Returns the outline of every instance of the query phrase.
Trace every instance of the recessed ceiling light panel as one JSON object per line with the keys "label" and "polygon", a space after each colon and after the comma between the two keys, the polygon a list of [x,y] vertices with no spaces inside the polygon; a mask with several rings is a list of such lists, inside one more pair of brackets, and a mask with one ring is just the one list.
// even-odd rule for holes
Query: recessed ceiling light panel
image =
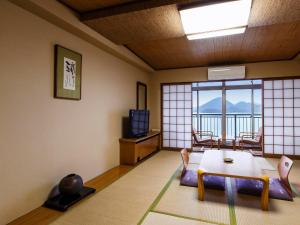
{"label": "recessed ceiling light panel", "polygon": [[251,7],[252,0],[237,0],[223,3],[208,5],[194,8],[186,9],[180,11],[181,18],[185,33],[186,35],[190,34],[201,33],[240,27],[247,26]]}
{"label": "recessed ceiling light panel", "polygon": [[187,35],[187,38],[190,40],[200,39],[204,39],[208,38],[224,36],[237,34],[244,33],[246,29],[245,27],[240,27],[242,28],[234,28],[225,30],[221,30],[217,31],[207,32],[195,34]]}

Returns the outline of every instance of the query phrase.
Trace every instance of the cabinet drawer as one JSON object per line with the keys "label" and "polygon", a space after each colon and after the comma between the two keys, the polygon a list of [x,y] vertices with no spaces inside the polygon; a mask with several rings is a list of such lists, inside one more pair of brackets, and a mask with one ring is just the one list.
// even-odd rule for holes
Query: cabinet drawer
{"label": "cabinet drawer", "polygon": [[137,158],[138,156],[140,160],[144,158],[150,154],[158,149],[158,136],[153,137],[145,141],[138,143],[137,148]]}

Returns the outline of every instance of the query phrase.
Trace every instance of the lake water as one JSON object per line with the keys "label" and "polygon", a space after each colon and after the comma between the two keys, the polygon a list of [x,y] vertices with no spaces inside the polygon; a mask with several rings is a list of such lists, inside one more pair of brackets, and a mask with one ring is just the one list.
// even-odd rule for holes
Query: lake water
{"label": "lake water", "polygon": [[[227,138],[235,138],[235,134],[238,137],[240,132],[252,132],[252,120],[251,115],[233,114],[227,114],[226,119],[226,130]],[[222,119],[220,114],[201,114],[201,123],[200,120],[200,114],[197,121],[197,115],[193,115],[193,128],[197,130],[208,131],[212,131],[214,136],[217,137],[221,137],[222,128]],[[260,126],[261,127],[262,126],[262,122],[261,115],[255,115],[254,120],[254,132],[257,132]]]}

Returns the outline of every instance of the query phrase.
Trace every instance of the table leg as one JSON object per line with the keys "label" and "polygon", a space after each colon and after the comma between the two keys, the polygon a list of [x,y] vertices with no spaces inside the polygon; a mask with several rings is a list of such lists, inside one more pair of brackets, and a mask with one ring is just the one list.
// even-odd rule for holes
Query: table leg
{"label": "table leg", "polygon": [[204,194],[205,196],[204,189],[204,183],[203,181],[204,171],[203,171],[199,169],[198,172],[198,196],[199,200],[204,201]]}
{"label": "table leg", "polygon": [[267,211],[268,210],[269,198],[269,177],[267,176],[262,176],[263,184],[263,189],[261,197],[261,205],[262,209]]}

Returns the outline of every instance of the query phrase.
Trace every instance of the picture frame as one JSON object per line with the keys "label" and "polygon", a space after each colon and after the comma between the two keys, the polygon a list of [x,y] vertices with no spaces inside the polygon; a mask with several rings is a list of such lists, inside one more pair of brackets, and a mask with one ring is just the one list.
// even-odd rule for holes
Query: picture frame
{"label": "picture frame", "polygon": [[147,86],[146,84],[139,81],[136,84],[136,98],[137,96],[136,103],[136,109],[139,110],[147,110]]}
{"label": "picture frame", "polygon": [[81,100],[81,88],[82,58],[81,54],[56,44],[54,47],[55,51],[54,76],[54,98],[66,99],[75,100]]}

